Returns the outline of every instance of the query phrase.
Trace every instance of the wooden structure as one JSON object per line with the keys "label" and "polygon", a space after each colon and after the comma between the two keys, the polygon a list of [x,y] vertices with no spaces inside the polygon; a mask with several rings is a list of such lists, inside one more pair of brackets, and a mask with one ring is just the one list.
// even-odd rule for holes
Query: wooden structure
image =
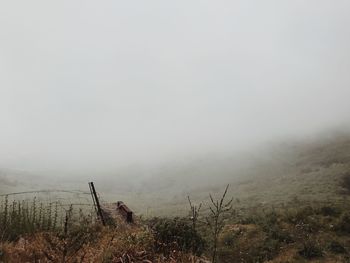
{"label": "wooden structure", "polygon": [[125,218],[126,222],[131,223],[133,222],[133,213],[122,201],[118,201],[117,204],[117,209],[118,209],[120,214]]}
{"label": "wooden structure", "polygon": [[101,205],[95,189],[94,184],[93,182],[89,182],[89,186],[92,198],[96,212],[98,217],[101,221],[104,226],[107,222],[116,221],[116,219],[121,217],[128,223],[132,223],[134,220],[133,216],[133,212],[121,201],[119,201],[116,203],[105,204]]}

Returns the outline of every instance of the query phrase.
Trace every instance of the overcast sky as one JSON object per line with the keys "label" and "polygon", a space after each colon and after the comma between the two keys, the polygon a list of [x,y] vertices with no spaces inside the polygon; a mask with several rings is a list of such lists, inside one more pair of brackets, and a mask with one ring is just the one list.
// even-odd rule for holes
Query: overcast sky
{"label": "overcast sky", "polygon": [[340,125],[350,123],[350,1],[327,1],[319,0],[257,1],[180,1],[91,1],[83,0],[33,1],[1,1],[0,6],[0,165],[23,168],[58,167],[94,167],[126,164],[212,151],[230,150],[273,139],[322,131]]}

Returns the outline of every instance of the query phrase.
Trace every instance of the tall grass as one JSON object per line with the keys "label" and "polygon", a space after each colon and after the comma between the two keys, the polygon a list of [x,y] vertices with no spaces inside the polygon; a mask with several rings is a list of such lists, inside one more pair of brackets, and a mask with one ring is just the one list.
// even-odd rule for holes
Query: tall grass
{"label": "tall grass", "polygon": [[81,209],[74,210],[72,205],[67,208],[59,202],[46,202],[40,201],[35,197],[31,200],[15,200],[9,201],[8,195],[1,201],[0,212],[0,241],[12,241],[17,240],[20,236],[33,234],[34,232],[47,231],[54,232],[63,231],[65,227],[71,227],[72,224],[89,223],[93,223],[95,219],[93,215]]}

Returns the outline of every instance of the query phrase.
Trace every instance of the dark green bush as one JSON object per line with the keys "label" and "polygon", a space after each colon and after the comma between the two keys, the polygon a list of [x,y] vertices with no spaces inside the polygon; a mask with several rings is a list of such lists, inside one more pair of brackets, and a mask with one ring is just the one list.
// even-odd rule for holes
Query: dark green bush
{"label": "dark green bush", "polygon": [[339,209],[332,207],[328,206],[324,206],[320,208],[319,213],[320,214],[324,216],[338,216],[340,213]]}
{"label": "dark green bush", "polygon": [[293,239],[290,234],[279,226],[278,217],[277,213],[273,212],[265,214],[258,219],[255,220],[255,223],[259,225],[267,235],[269,239],[272,239],[278,241],[278,242],[291,243],[293,242]]}
{"label": "dark green bush", "polygon": [[229,246],[229,247],[233,246],[235,242],[236,236],[234,233],[230,232],[226,233],[225,233],[222,238],[222,241],[225,246]]}
{"label": "dark green bush", "polygon": [[278,254],[279,246],[279,242],[278,240],[270,239],[266,239],[263,245],[260,249],[260,251],[258,255],[258,257],[256,257],[258,263],[259,262],[274,259],[272,258]]}
{"label": "dark green bush", "polygon": [[348,214],[344,214],[339,220],[336,226],[335,225],[335,230],[340,231],[338,232],[350,233],[350,215]]}
{"label": "dark green bush", "polygon": [[308,217],[315,214],[315,210],[312,207],[308,206],[303,208],[288,212],[286,216],[288,217],[286,218],[289,223],[296,224],[305,223],[308,221]]}
{"label": "dark green bush", "polygon": [[342,178],[342,185],[346,190],[350,191],[350,172],[348,172],[344,174]]}
{"label": "dark green bush", "polygon": [[205,241],[197,232],[193,230],[192,226],[189,221],[185,218],[175,218],[171,219],[165,218],[154,218],[148,223],[152,230],[153,230],[156,244],[155,245],[156,250],[164,253],[168,255],[171,250],[178,249],[185,252],[192,252],[198,255],[202,254],[204,250],[205,246]]}
{"label": "dark green bush", "polygon": [[[278,254],[279,250],[279,241],[267,238],[261,240],[256,240],[250,244],[245,244],[244,246],[238,245],[234,242],[230,247],[225,244],[226,237],[222,240],[226,246],[221,246],[218,251],[218,262],[226,263],[239,262],[251,263],[264,262],[271,260]],[[235,237],[231,234],[231,238]]]}
{"label": "dark green bush", "polygon": [[0,262],[2,262],[4,258],[5,254],[3,250],[1,248],[0,251]]}
{"label": "dark green bush", "polygon": [[315,242],[311,240],[309,240],[303,244],[303,248],[299,250],[299,255],[307,259],[309,259],[318,258],[323,256],[323,252],[319,245]]}
{"label": "dark green bush", "polygon": [[343,245],[338,242],[333,240],[329,243],[328,248],[331,252],[338,254],[345,254],[347,252]]}
{"label": "dark green bush", "polygon": [[272,239],[277,240],[277,241],[289,244],[289,243],[293,243],[294,241],[291,235],[285,230],[281,229],[278,225],[273,225],[275,226],[270,226],[272,227],[267,230],[268,237]]}

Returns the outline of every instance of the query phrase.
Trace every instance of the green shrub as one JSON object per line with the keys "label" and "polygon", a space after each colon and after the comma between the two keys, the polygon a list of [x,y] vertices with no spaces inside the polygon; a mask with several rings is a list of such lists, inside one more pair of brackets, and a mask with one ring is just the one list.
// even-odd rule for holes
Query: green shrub
{"label": "green shrub", "polygon": [[286,218],[289,223],[296,224],[305,223],[308,221],[308,217],[315,214],[315,210],[312,207],[308,206],[306,207],[292,211],[289,211],[286,216],[288,218]]}
{"label": "green shrub", "polygon": [[[262,239],[255,239],[251,242],[247,242],[237,244],[236,241],[230,246],[225,245],[219,247],[218,254],[218,262],[226,263],[237,262],[254,263],[261,262],[265,262],[274,258],[278,254],[279,250],[279,241],[267,238]],[[223,238],[222,242],[225,242],[226,238]],[[234,234],[229,237],[234,238]],[[231,239],[227,236],[228,240]]]}
{"label": "green shrub", "polygon": [[335,227],[335,230],[346,233],[350,233],[350,215],[346,213],[347,214],[342,215],[342,216],[337,223]]}
{"label": "green shrub", "polygon": [[287,243],[291,243],[294,241],[290,234],[279,226],[278,217],[277,213],[275,212],[271,212],[266,214],[265,214],[255,220],[255,223],[260,226],[267,235],[269,239],[278,240],[276,241]]}
{"label": "green shrub", "polygon": [[329,243],[328,248],[331,252],[338,254],[345,254],[347,252],[343,245],[338,242],[333,240]]}
{"label": "green shrub", "polygon": [[324,216],[338,216],[340,213],[339,209],[332,207],[328,206],[324,206],[320,208],[319,213],[320,214]]}
{"label": "green shrub", "polygon": [[177,249],[185,252],[189,252],[193,251],[195,254],[199,255],[203,253],[205,246],[205,241],[197,232],[193,230],[191,223],[187,219],[178,217],[173,219],[161,218],[155,218],[150,221],[149,225],[153,231],[155,239],[155,246],[156,250],[164,253],[169,254],[172,250]]}
{"label": "green shrub", "polygon": [[269,260],[273,259],[273,257],[277,255],[279,250],[279,244],[278,240],[270,239],[266,239],[263,245],[260,249],[260,251],[256,257],[257,262],[260,262]]}
{"label": "green shrub", "polygon": [[287,243],[287,244],[291,243],[295,242],[294,241],[291,235],[285,230],[281,229],[278,225],[275,225],[268,229],[267,233],[269,238],[276,240],[280,242]]}
{"label": "green shrub", "polygon": [[1,263],[4,259],[5,254],[3,250],[2,249],[1,247],[0,249],[0,261]]}
{"label": "green shrub", "polygon": [[343,186],[346,190],[350,191],[350,172],[348,172],[344,174],[342,178],[342,188]]}
{"label": "green shrub", "polygon": [[229,232],[225,233],[224,233],[222,237],[222,241],[224,245],[230,247],[234,245],[236,237],[235,233]]}
{"label": "green shrub", "polygon": [[309,259],[318,258],[323,256],[323,252],[319,245],[313,241],[309,240],[303,244],[303,248],[298,252],[300,256],[305,257],[303,258]]}

